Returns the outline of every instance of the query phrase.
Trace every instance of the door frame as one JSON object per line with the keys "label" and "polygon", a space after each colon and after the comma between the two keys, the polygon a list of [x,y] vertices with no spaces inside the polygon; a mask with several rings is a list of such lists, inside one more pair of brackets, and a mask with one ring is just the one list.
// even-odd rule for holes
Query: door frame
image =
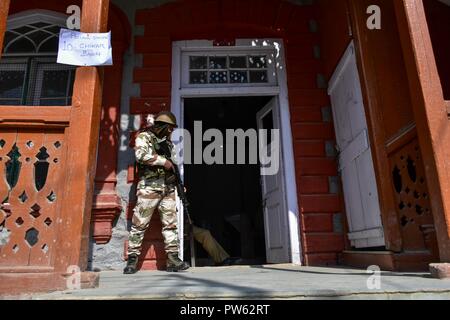
{"label": "door frame", "polygon": [[[290,263],[302,265],[302,249],[300,241],[300,216],[298,204],[295,174],[286,174],[286,172],[295,173],[295,163],[290,116],[284,47],[283,39],[236,39],[235,47],[215,47],[213,41],[203,40],[174,41],[172,45],[172,77],[171,110],[176,116],[180,123],[184,123],[184,98],[216,97],[259,96],[272,96],[277,98],[280,117],[281,135],[281,159],[284,170],[283,176],[284,180],[283,186],[286,206],[285,219],[289,234],[288,241],[288,252],[290,259]],[[203,51],[207,52],[240,51],[252,52],[269,48],[277,48],[279,54],[277,60],[281,66],[277,69],[278,86],[257,86],[204,88],[182,88],[182,54],[187,51]],[[183,235],[183,224],[179,223],[179,235]],[[180,175],[184,176],[184,168],[180,165]],[[178,205],[180,217],[182,220],[182,208]]]}

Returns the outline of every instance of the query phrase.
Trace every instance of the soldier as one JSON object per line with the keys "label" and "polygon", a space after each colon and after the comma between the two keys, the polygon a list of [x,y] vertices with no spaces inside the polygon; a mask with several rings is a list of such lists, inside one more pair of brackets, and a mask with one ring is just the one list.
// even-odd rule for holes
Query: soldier
{"label": "soldier", "polygon": [[173,163],[163,156],[161,150],[168,147],[174,156],[174,147],[171,141],[171,134],[177,126],[176,117],[170,112],[162,112],[156,117],[153,125],[140,133],[136,138],[135,149],[136,160],[138,167],[139,182],[137,188],[137,201],[132,220],[132,227],[129,235],[128,256],[128,261],[123,274],[132,274],[137,272],[137,265],[145,232],[149,226],[153,212],[157,207],[162,224],[162,230],[167,256],[167,272],[175,272],[185,270],[190,267],[178,257],[179,248],[176,201],[175,194],[175,178],[173,174]]}

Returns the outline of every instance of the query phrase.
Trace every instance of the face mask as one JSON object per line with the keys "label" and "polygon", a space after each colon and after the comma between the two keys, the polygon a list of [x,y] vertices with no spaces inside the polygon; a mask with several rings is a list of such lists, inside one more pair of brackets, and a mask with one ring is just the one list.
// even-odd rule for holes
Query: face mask
{"label": "face mask", "polygon": [[164,123],[155,123],[154,127],[153,125],[152,131],[160,138],[167,137],[170,135],[169,126],[168,124]]}

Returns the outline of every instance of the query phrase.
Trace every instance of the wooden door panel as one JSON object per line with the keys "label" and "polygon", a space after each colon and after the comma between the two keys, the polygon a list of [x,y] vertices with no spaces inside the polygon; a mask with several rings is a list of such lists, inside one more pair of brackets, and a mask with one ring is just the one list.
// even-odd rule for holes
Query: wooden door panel
{"label": "wooden door panel", "polygon": [[428,251],[438,256],[436,240],[436,236],[427,183],[425,177],[425,172],[420,151],[419,143],[416,136],[411,141],[390,155],[390,162],[392,173],[393,189],[396,201],[398,218],[400,224],[404,251]]}
{"label": "wooden door panel", "polygon": [[[261,179],[263,195],[264,219],[266,242],[266,257],[268,263],[284,263],[289,262],[288,241],[288,230],[286,218],[286,208],[284,194],[284,173],[280,164],[280,168],[275,174],[269,175],[264,174],[266,170],[261,165]],[[280,129],[280,124],[277,98],[273,98],[264,108],[257,113],[256,117],[258,129]],[[264,120],[271,112],[271,116],[267,119],[272,119],[269,128],[265,128],[264,124],[268,125]],[[264,150],[267,146],[264,146],[265,142],[260,139],[259,144],[260,149]],[[270,148],[274,146],[268,146]]]}
{"label": "wooden door panel", "polygon": [[3,170],[1,174],[4,181],[10,174],[12,161],[19,170],[16,169],[17,183],[2,185],[0,192],[7,195],[2,205],[2,211],[7,213],[7,217],[3,223],[3,229],[10,234],[9,238],[6,244],[0,247],[0,255],[5,258],[0,260],[0,266],[51,266],[51,257],[56,241],[56,228],[58,220],[57,207],[57,201],[62,191],[59,185],[62,174],[61,168],[64,146],[64,131],[47,129],[17,129],[15,133],[0,133],[1,139],[9,141],[2,149],[2,153],[11,155],[6,157],[7,161],[3,160]]}
{"label": "wooden door panel", "polygon": [[379,232],[382,227],[380,206],[373,162],[369,143],[367,122],[365,116],[364,106],[354,51],[352,43],[347,50],[330,82],[329,93],[331,97],[335,124],[335,128],[339,151],[339,169],[341,173],[343,185],[347,218],[349,225],[349,238],[353,246],[359,248],[379,246],[384,246],[385,242],[383,232]]}

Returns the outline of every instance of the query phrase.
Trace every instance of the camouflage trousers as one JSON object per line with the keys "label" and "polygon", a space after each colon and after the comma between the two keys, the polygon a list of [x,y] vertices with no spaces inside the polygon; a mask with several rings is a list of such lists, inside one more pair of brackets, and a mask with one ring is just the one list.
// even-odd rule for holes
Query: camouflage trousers
{"label": "camouflage trousers", "polygon": [[144,235],[149,226],[154,210],[158,209],[162,225],[162,233],[164,240],[166,253],[178,253],[179,245],[178,237],[177,216],[175,189],[166,187],[164,191],[148,188],[138,190],[137,195],[138,196],[132,220],[132,225],[129,236],[128,255],[133,254],[140,255]]}

